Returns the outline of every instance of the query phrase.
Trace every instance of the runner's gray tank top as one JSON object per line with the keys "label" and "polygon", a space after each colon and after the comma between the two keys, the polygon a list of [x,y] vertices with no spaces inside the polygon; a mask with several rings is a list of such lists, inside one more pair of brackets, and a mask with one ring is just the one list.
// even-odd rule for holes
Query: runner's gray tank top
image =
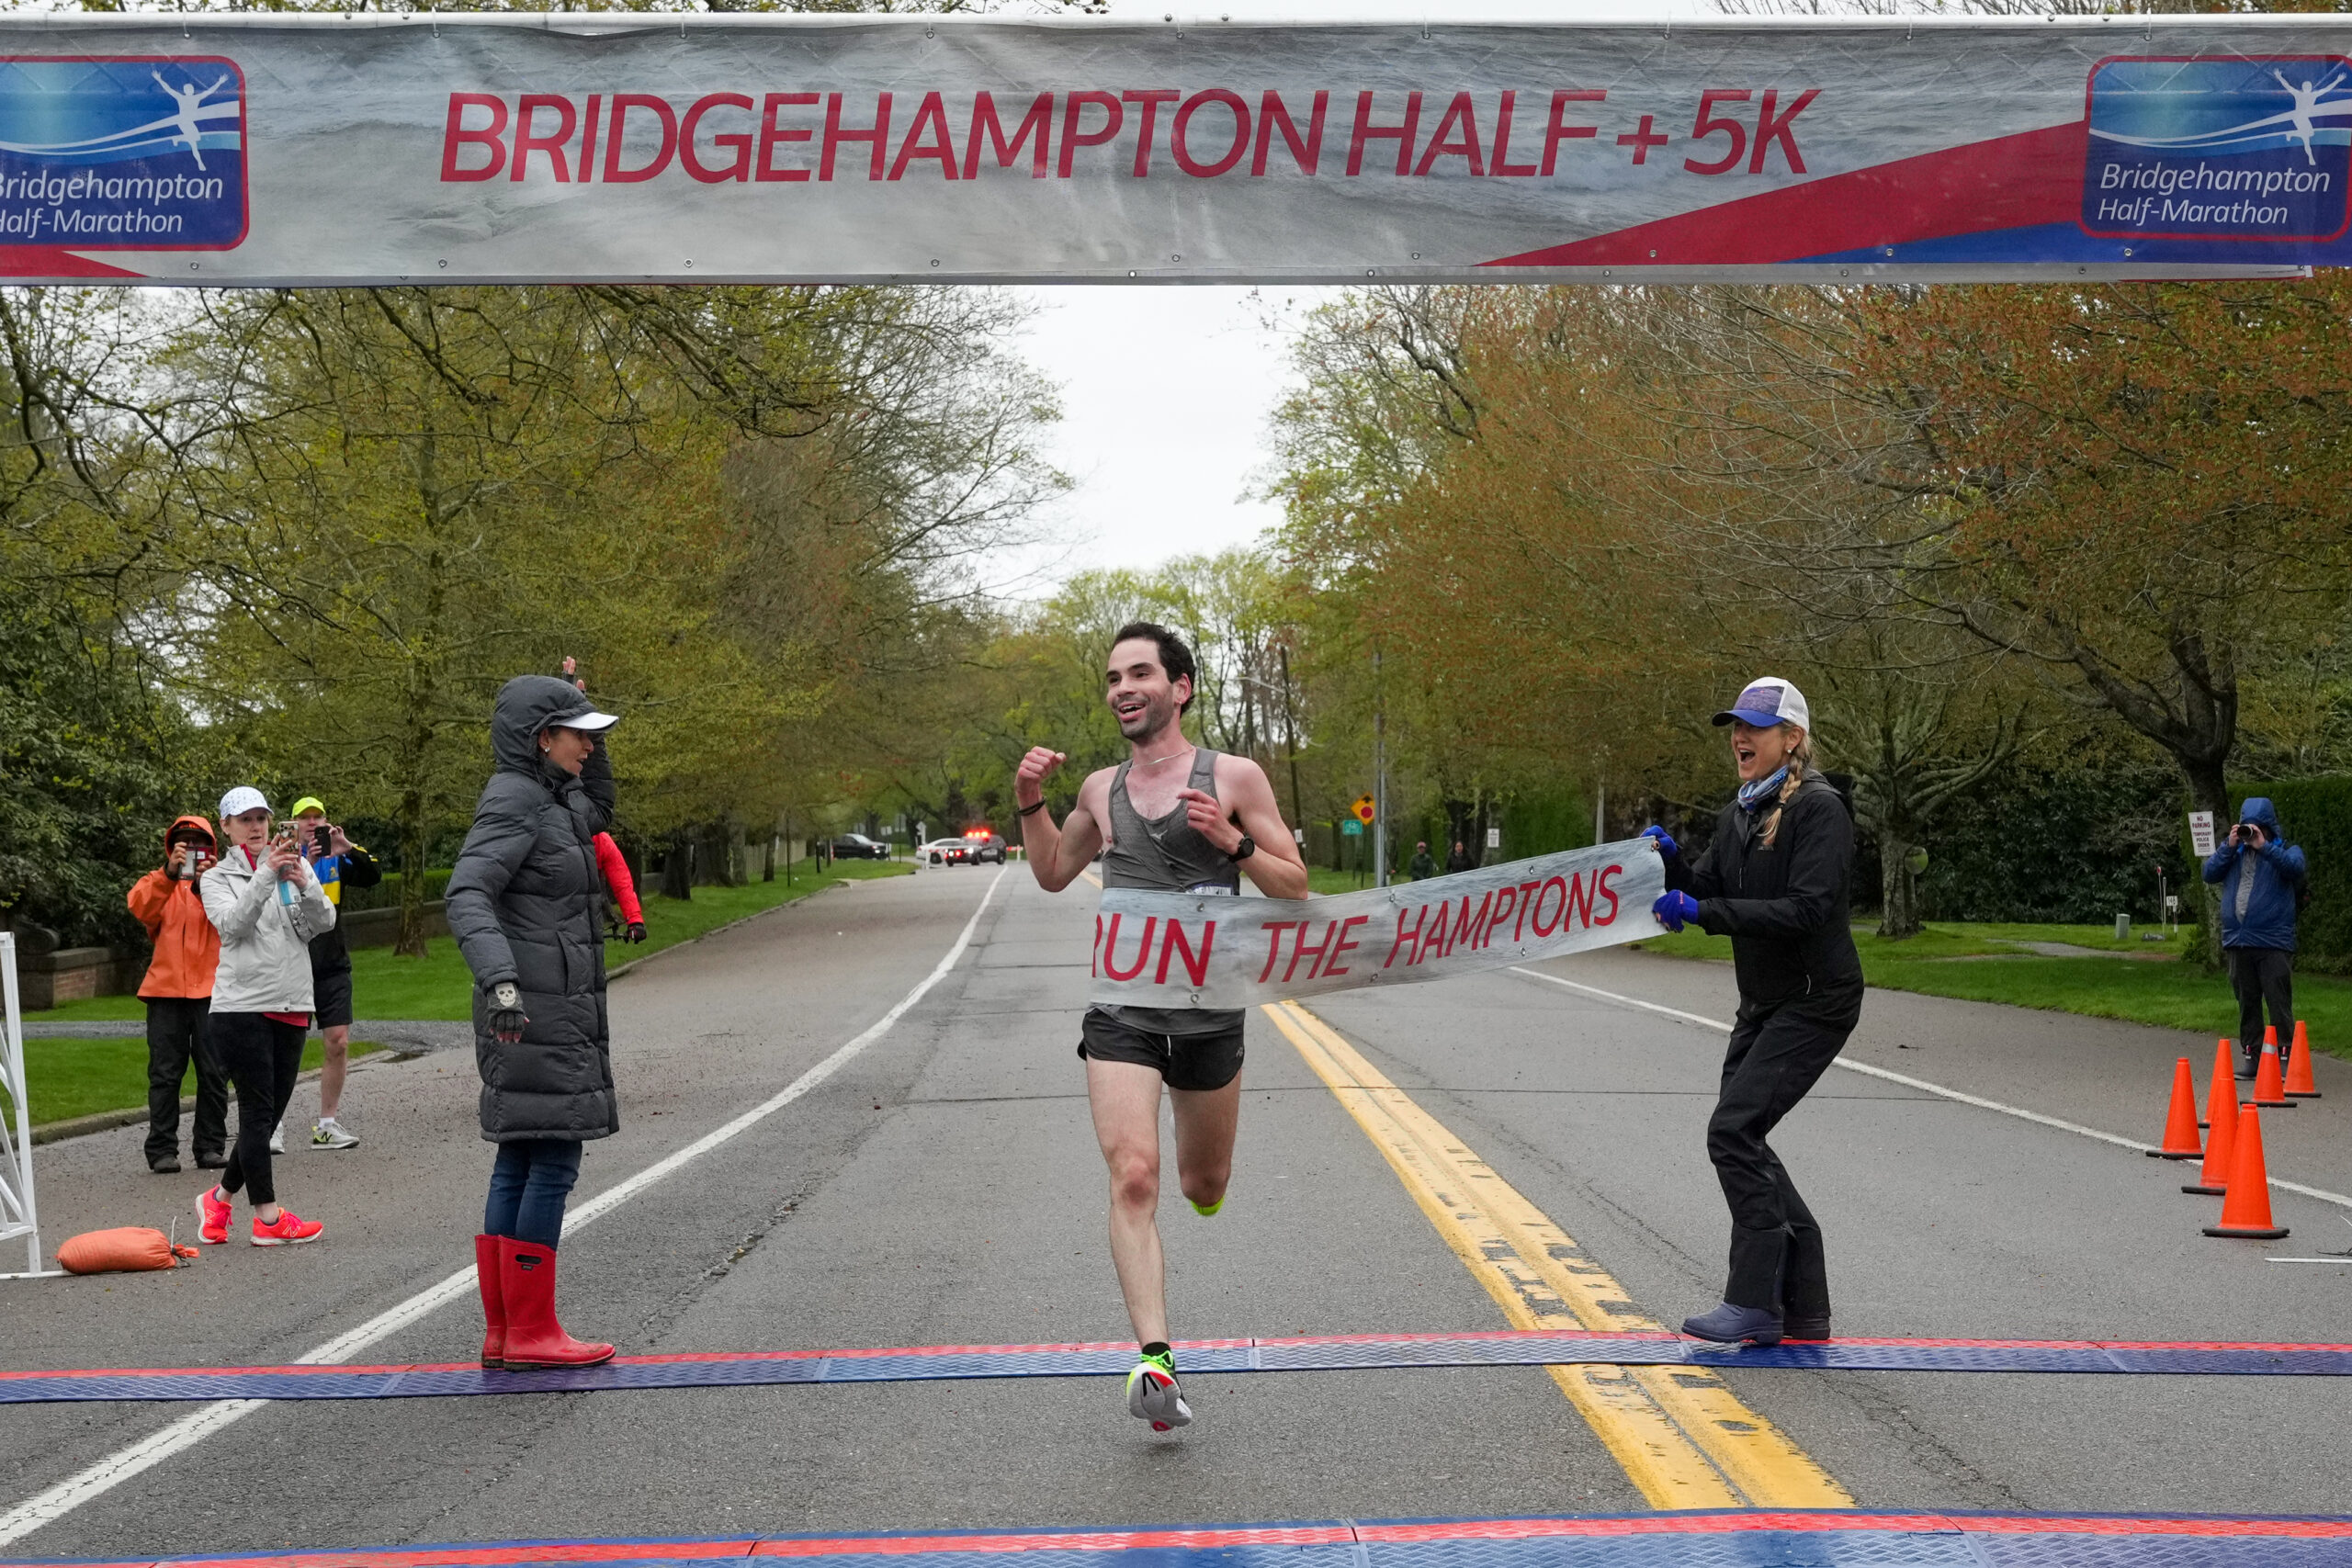
{"label": "runner's gray tank top", "polygon": [[[1133,807],[1126,785],[1133,759],[1119,765],[1109,791],[1111,841],[1102,861],[1103,886],[1205,894],[1238,895],[1240,868],[1191,826],[1182,802],[1162,818],[1146,819]],[[1147,1032],[1179,1035],[1224,1033],[1238,1026],[1244,1014],[1238,1010],[1153,1008],[1105,1005],[1095,1010],[1131,1028]],[[1204,746],[1196,750],[1187,786],[1217,796],[1214,765],[1218,754]]]}

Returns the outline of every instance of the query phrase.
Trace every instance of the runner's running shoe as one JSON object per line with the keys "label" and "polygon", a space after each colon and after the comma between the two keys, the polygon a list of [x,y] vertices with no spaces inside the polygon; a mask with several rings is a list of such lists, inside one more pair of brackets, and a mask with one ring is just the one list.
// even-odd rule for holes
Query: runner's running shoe
{"label": "runner's running shoe", "polygon": [[252,1222],[250,1243],[257,1247],[304,1244],[314,1240],[322,1233],[322,1223],[304,1221],[288,1209],[281,1208],[279,1220],[266,1224],[257,1215]]}
{"label": "runner's running shoe", "polygon": [[232,1206],[215,1185],[199,1193],[195,1200],[195,1211],[199,1222],[199,1236],[202,1243],[211,1245],[225,1245]]}
{"label": "runner's running shoe", "polygon": [[322,1117],[314,1123],[311,1142],[312,1149],[328,1150],[342,1150],[356,1146],[360,1140],[345,1129],[334,1117]]}
{"label": "runner's running shoe", "polygon": [[1181,1393],[1173,1369],[1172,1353],[1164,1345],[1156,1351],[1147,1349],[1126,1378],[1128,1408],[1133,1416],[1149,1422],[1154,1431],[1164,1432],[1191,1424],[1193,1416]]}
{"label": "runner's running shoe", "polygon": [[284,1135],[284,1124],[282,1119],[272,1130],[268,1146],[272,1154],[284,1154],[286,1150]]}

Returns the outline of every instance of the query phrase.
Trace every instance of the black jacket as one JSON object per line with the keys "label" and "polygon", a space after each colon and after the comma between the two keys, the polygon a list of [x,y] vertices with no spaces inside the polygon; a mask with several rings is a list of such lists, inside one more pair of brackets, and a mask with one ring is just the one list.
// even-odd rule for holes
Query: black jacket
{"label": "black jacket", "polygon": [[[592,1140],[618,1131],[616,1096],[611,1069],[594,836],[610,823],[616,798],[609,759],[600,741],[577,779],[545,762],[536,742],[541,729],[585,705],[571,682],[550,677],[523,675],[501,688],[492,726],[497,770],[486,784],[445,897],[447,921],[477,983],[474,1006],[482,1136],[499,1142],[534,1138]],[[516,983],[528,1021],[520,1043],[500,1044],[488,1026],[489,989],[505,980]]]}
{"label": "black jacket", "polygon": [[354,843],[341,858],[337,883],[333,886],[332,897],[339,908],[336,925],[312,938],[309,945],[311,964],[314,977],[349,971],[352,967],[341,912],[341,891],[377,886],[382,880],[381,868],[363,847]]}
{"label": "black jacket", "polygon": [[1677,857],[1665,864],[1667,886],[1698,897],[1700,928],[1733,938],[1735,968],[1743,1005],[1775,1004],[1810,996],[1850,998],[1863,987],[1860,967],[1849,928],[1849,881],[1853,852],[1852,818],[1834,787],[1817,774],[1806,778],[1785,807],[1773,847],[1761,844],[1762,829],[1773,811],[1770,804],[1750,814],[1734,802],[1724,807],[1710,844],[1692,866]]}

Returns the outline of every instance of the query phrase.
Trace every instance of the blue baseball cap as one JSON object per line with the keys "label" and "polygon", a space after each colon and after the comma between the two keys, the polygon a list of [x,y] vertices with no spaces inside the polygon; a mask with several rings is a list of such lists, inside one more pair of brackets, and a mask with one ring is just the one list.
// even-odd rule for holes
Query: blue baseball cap
{"label": "blue baseball cap", "polygon": [[1759,677],[1744,690],[1730,707],[1714,715],[1712,722],[1720,728],[1739,720],[1758,728],[1768,728],[1786,723],[1809,730],[1809,708],[1804,694],[1791,682],[1777,677]]}

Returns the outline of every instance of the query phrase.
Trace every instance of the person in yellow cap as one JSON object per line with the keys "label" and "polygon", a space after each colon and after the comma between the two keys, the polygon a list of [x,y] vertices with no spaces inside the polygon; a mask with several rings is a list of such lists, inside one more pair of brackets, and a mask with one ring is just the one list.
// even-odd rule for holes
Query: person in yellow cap
{"label": "person in yellow cap", "polygon": [[[358,1140],[339,1122],[338,1114],[347,1068],[349,1032],[355,1015],[352,964],[340,921],[310,942],[314,997],[312,1021],[323,1039],[319,1114],[311,1131],[311,1146],[317,1151],[354,1148]],[[350,840],[342,829],[329,822],[323,803],[314,795],[297,800],[291,811],[302,852],[330,901],[339,908],[345,886],[369,887],[381,882],[381,869],[364,848]]]}

